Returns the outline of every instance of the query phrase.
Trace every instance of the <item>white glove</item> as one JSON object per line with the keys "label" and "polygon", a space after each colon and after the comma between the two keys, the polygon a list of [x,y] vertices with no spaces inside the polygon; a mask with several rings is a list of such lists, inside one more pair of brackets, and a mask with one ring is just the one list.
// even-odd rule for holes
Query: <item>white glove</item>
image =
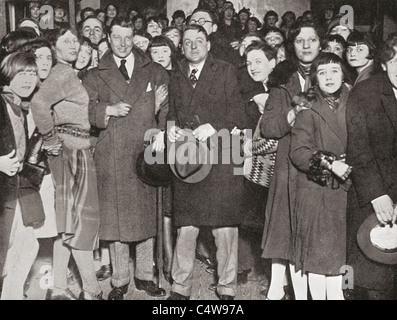
{"label": "white glove", "polygon": [[393,203],[392,199],[387,195],[383,195],[383,196],[377,198],[371,201],[373,207],[376,215],[380,223],[385,225],[386,224],[391,221],[393,221],[393,216],[395,216],[394,212]]}

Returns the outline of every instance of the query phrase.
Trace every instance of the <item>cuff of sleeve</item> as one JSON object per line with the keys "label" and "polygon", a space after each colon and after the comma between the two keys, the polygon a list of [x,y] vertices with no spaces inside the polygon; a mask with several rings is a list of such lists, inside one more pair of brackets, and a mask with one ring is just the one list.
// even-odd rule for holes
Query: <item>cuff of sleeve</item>
{"label": "cuff of sleeve", "polygon": [[108,121],[110,117],[106,114],[106,110],[108,106],[109,105],[103,104],[99,104],[97,107],[96,113],[95,118],[96,116],[96,121],[95,126],[100,129],[106,129],[107,127]]}
{"label": "cuff of sleeve", "polygon": [[384,195],[383,195],[377,198],[372,200],[371,203],[372,204],[376,203],[375,202],[388,200],[390,197],[386,194]]}

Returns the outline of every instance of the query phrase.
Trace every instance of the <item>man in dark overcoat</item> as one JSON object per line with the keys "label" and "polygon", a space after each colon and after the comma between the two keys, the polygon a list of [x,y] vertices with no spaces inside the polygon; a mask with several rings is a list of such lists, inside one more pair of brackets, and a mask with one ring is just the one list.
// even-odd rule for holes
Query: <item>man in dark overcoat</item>
{"label": "man in dark overcoat", "polygon": [[[155,89],[163,84],[168,84],[168,75],[161,65],[152,62],[140,49],[133,47],[133,32],[127,20],[119,18],[114,20],[108,36],[111,49],[102,58],[97,68],[90,70],[83,82],[90,97],[89,115],[91,124],[101,130],[95,148],[94,158],[97,172],[100,214],[101,220],[99,234],[100,239],[110,242],[109,247],[113,270],[112,281],[113,289],[109,295],[109,299],[114,300],[123,299],[130,283],[129,260],[129,246],[132,241],[136,246],[135,277],[135,285],[138,290],[144,290],[151,296],[163,296],[166,292],[153,283],[153,239],[156,234],[156,189],[141,182],[136,173],[136,160],[140,152],[144,151],[144,137],[148,130],[157,127],[155,116]],[[160,113],[160,129],[165,129],[165,114]],[[155,149],[163,142],[161,136],[156,136]]]}
{"label": "man in dark overcoat", "polygon": [[[348,194],[347,223],[347,264],[353,268],[354,288],[356,292],[363,292],[364,296],[360,296],[360,298],[381,300],[392,298],[393,290],[393,284],[396,278],[396,266],[381,264],[371,260],[361,251],[357,243],[357,232],[362,223],[371,215],[376,214],[379,223],[396,222],[397,212],[392,206],[397,203],[397,34],[393,34],[386,43],[381,54],[382,65],[384,72],[359,83],[352,91],[348,101],[346,115],[348,134],[348,140],[346,162],[353,167],[353,185]],[[357,290],[362,287],[366,290]]]}
{"label": "man in dark overcoat", "polygon": [[[169,300],[185,300],[190,298],[191,293],[196,242],[200,226],[211,226],[217,248],[217,268],[219,278],[217,289],[220,299],[233,299],[236,293],[237,275],[238,226],[241,221],[241,209],[240,204],[244,178],[240,175],[234,175],[235,163],[228,164],[222,163],[221,152],[226,150],[233,154],[232,146],[227,143],[221,144],[218,138],[218,164],[213,164],[208,176],[196,183],[188,183],[173,177],[174,192],[173,211],[178,234],[174,255],[172,270],[173,284]],[[184,128],[190,128],[190,124],[196,120],[197,128],[192,128],[194,137],[198,140],[208,142],[209,138],[213,139],[222,128],[230,131],[235,127],[244,128],[246,119],[243,101],[239,92],[236,74],[234,67],[227,63],[213,58],[209,52],[211,45],[206,31],[201,25],[190,25],[184,32],[182,40],[184,54],[186,58],[181,61],[179,71],[171,76],[170,83],[170,110],[167,123],[168,137],[171,142],[175,142],[180,136]]]}

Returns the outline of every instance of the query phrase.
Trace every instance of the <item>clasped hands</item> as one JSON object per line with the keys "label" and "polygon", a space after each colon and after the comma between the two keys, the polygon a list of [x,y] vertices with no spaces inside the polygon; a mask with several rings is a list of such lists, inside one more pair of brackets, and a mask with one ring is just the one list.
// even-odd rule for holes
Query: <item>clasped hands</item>
{"label": "clasped hands", "polygon": [[[216,133],[216,131],[212,126],[211,124],[207,123],[202,125],[201,125],[195,129],[192,133],[195,138],[200,141],[205,141],[210,137]],[[184,130],[176,126],[172,126],[168,131],[168,138],[170,142],[174,142],[184,136]]]}

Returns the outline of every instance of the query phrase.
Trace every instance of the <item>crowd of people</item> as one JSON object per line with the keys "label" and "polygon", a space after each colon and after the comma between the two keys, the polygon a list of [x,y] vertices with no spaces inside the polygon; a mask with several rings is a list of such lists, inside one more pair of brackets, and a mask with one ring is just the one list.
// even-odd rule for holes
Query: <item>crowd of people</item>
{"label": "crowd of people", "polygon": [[[396,265],[380,263],[368,257],[357,244],[358,229],[369,216],[376,216],[379,225],[396,228],[397,176],[396,132],[397,122],[397,33],[393,33],[381,44],[372,33],[349,29],[331,6],[318,18],[310,10],[297,17],[293,11],[284,12],[280,22],[278,12],[268,11],[262,21],[246,8],[236,11],[231,1],[200,0],[190,16],[180,9],[174,12],[171,20],[165,15],[133,7],[123,17],[114,3],[102,9],[82,8],[76,28],[67,23],[66,9],[56,6],[54,29],[40,29],[40,3],[32,1],[29,6],[30,14],[1,40],[0,157],[0,299],[24,299],[24,285],[37,256],[40,238],[53,238],[52,274],[53,282],[46,295],[47,300],[104,300],[100,282],[111,277],[109,300],[123,300],[132,280],[137,289],[157,298],[168,294],[157,282],[159,270],[171,285],[168,300],[189,300],[192,293],[194,263],[198,258],[215,279],[208,289],[215,291],[220,300],[234,300],[239,284],[257,280],[263,287],[261,294],[268,300],[295,300],[396,299]],[[145,153],[161,155],[165,160],[172,146],[184,153],[187,137],[207,160],[196,164],[196,155],[187,155],[188,163],[173,162],[161,167],[170,177],[167,181],[149,182],[142,177],[138,159]],[[68,287],[71,255],[80,274],[82,291],[78,298]],[[354,269],[354,289],[343,288],[346,265]],[[134,249],[133,280],[130,265],[130,249]],[[227,140],[220,134],[226,130],[230,133]],[[159,214],[159,196],[164,200]],[[242,161],[236,164],[236,151]]]}

